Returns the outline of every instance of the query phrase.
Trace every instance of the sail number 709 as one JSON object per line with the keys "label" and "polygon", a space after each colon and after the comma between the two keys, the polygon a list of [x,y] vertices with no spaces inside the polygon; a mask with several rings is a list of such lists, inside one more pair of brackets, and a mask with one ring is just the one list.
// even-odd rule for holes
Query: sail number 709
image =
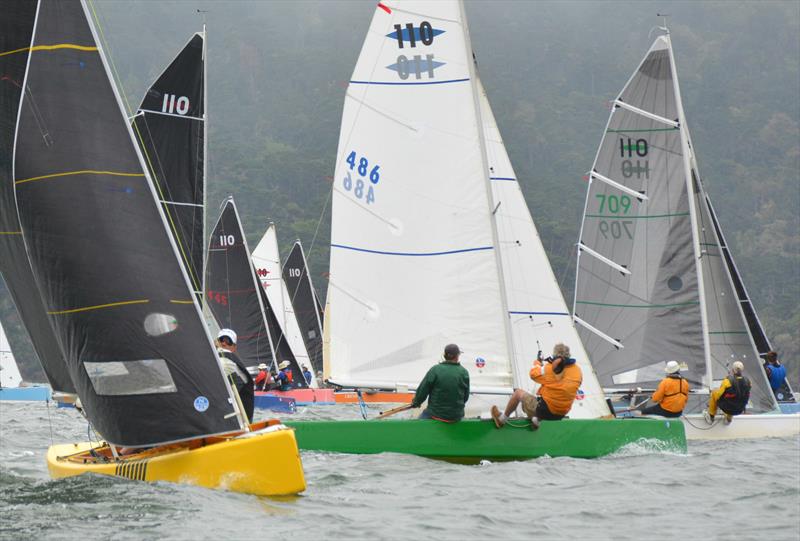
{"label": "sail number 709", "polygon": [[[349,165],[349,169],[342,181],[342,185],[346,192],[352,192],[357,199],[364,199],[368,205],[375,202],[375,186],[380,182],[380,165],[374,165],[370,170],[370,164],[368,159],[363,156],[359,157],[355,151],[351,151],[345,161]],[[357,178],[354,181],[352,173],[356,174]]]}

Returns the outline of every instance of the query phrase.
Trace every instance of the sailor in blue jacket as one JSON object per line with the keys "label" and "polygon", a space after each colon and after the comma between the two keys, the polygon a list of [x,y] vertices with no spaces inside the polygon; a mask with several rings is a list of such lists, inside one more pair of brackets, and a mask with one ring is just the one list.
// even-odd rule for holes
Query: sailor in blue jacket
{"label": "sailor in blue jacket", "polygon": [[770,385],[774,393],[778,392],[784,384],[786,377],[786,369],[778,360],[776,351],[771,351],[766,354],[764,366]]}

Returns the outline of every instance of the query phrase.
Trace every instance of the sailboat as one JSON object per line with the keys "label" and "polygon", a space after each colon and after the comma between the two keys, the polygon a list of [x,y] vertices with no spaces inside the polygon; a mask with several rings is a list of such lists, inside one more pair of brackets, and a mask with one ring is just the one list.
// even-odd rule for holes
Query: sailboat
{"label": "sailboat", "polygon": [[333,186],[330,276],[325,315],[328,380],[343,387],[412,390],[440,357],[444,345],[455,341],[463,351],[460,362],[469,370],[472,394],[468,405],[486,414],[491,404],[504,404],[515,386],[533,390],[527,373],[537,352],[563,340],[573,347],[584,374],[584,383],[568,420],[549,424],[548,430],[534,435],[522,430],[497,431],[491,421],[469,419],[445,426],[437,421],[405,420],[378,422],[294,422],[300,448],[355,452],[395,451],[462,460],[520,458],[548,455],[598,456],[644,436],[681,447],[684,433],[674,422],[648,426],[599,418],[610,414],[602,391],[581,348],[502,143],[476,73],[463,4],[457,1],[397,1],[378,4],[346,95]]}
{"label": "sailboat", "polygon": [[[665,361],[677,360],[693,389],[684,418],[688,438],[710,439],[792,435],[800,432],[800,417],[778,414],[778,407],[763,370],[746,310],[756,315],[749,300],[737,296],[736,279],[741,283],[701,179],[682,104],[670,36],[665,27],[613,104],[608,124],[589,175],[589,185],[578,247],[578,261],[573,316],[601,383],[610,394],[629,393],[628,388],[654,387],[663,376]],[[729,425],[720,422],[708,427],[701,414],[711,388],[716,388],[734,360],[742,361],[752,386],[749,415],[740,415]]]}
{"label": "sailboat", "polygon": [[34,282],[63,355],[64,368],[75,385],[85,415],[101,441],[52,445],[46,456],[52,477],[97,473],[139,480],[181,482],[262,495],[294,494],[305,489],[304,477],[293,433],[275,420],[249,425],[220,364],[204,322],[196,296],[167,224],[159,198],[126,116],[86,2],[43,0],[35,3],[21,2],[7,16],[21,24],[15,27],[28,41],[3,55],[26,57],[21,88],[26,89],[9,124],[14,130],[12,171],[19,223]]}
{"label": "sailboat", "polygon": [[0,322],[0,401],[10,400],[19,401],[47,401],[50,397],[50,390],[47,386],[33,385],[22,386],[23,382],[14,355],[2,324]]}

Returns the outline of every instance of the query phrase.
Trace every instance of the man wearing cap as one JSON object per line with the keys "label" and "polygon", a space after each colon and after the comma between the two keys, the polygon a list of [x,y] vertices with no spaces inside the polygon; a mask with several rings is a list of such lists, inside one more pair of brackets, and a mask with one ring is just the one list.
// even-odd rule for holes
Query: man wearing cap
{"label": "man wearing cap", "polygon": [[726,424],[731,422],[734,416],[744,413],[750,396],[751,384],[748,378],[743,375],[744,364],[740,361],[735,361],[732,366],[730,374],[722,381],[720,387],[711,393],[707,410],[703,412],[706,420],[709,424],[713,423],[718,408],[722,410],[725,415],[725,420]]}
{"label": "man wearing cap", "polygon": [[290,391],[293,387],[293,378],[294,376],[290,367],[290,361],[285,360],[279,364],[279,371],[276,377],[276,380],[279,385],[279,391]]}
{"label": "man wearing cap", "polygon": [[687,380],[681,376],[679,363],[673,360],[668,362],[665,368],[666,376],[660,383],[650,399],[654,404],[642,410],[642,415],[657,415],[665,417],[680,417],[687,402],[689,390],[689,384]]}
{"label": "man wearing cap", "polygon": [[497,428],[501,428],[521,403],[523,411],[530,420],[530,430],[538,430],[541,420],[561,420],[567,415],[572,406],[582,381],[582,372],[575,359],[570,357],[570,350],[567,345],[560,343],[555,345],[552,356],[546,359],[536,358],[529,375],[532,380],[540,385],[536,396],[521,389],[515,389],[503,413],[496,406],[492,406],[491,414]]}
{"label": "man wearing cap", "polygon": [[307,385],[311,385],[313,377],[312,372],[308,369],[307,365],[303,365],[302,368],[302,373]]}
{"label": "man wearing cap", "polygon": [[411,404],[412,408],[419,408],[427,398],[428,404],[420,415],[420,419],[433,419],[446,422],[458,422],[464,417],[464,406],[469,397],[470,384],[468,371],[459,362],[459,357],[462,352],[456,344],[450,344],[445,347],[443,355],[443,361],[431,367],[419,385]]}
{"label": "man wearing cap", "polygon": [[218,334],[216,343],[218,355],[222,363],[224,371],[237,391],[249,421],[252,423],[254,407],[254,383],[252,377],[236,354],[237,345],[236,347],[237,335],[232,329],[221,329]]}

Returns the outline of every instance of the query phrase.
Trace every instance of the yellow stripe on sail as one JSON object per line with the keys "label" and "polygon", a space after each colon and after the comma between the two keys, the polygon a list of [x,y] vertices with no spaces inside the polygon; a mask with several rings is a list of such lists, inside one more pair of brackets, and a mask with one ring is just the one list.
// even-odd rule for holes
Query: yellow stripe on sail
{"label": "yellow stripe on sail", "polygon": [[139,300],[125,301],[92,306],[58,311],[48,311],[48,315],[61,315],[108,308],[128,305],[149,303],[149,299]]}
{"label": "yellow stripe on sail", "polygon": [[177,300],[174,299],[170,300],[170,303],[177,304],[192,304],[195,302],[192,300]]}
{"label": "yellow stripe on sail", "polygon": [[20,235],[23,233],[20,231],[0,231],[0,235]]}
{"label": "yellow stripe on sail", "polygon": [[15,184],[20,184],[29,182],[61,177],[85,174],[94,175],[107,175],[129,177],[144,177],[144,173],[130,173],[109,171],[87,170],[82,170],[80,171],[74,171],[61,173],[57,173],[24,179],[15,181]]}
{"label": "yellow stripe on sail", "polygon": [[66,44],[44,45],[39,45],[32,47],[26,47],[14,50],[2,52],[0,53],[0,57],[27,51],[48,51],[64,49],[69,49],[83,51],[98,51],[97,47],[93,46],[87,46],[64,43]]}

